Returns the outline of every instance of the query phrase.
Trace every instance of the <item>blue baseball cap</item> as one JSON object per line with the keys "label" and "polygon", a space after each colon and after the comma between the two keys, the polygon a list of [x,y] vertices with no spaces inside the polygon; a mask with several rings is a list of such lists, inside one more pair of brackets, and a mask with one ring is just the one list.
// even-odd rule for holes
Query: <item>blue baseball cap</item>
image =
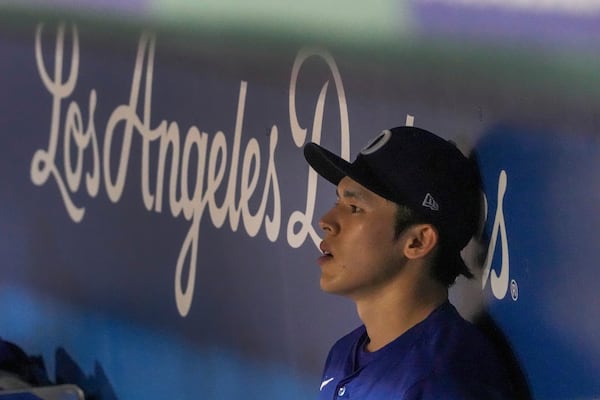
{"label": "blue baseball cap", "polygon": [[304,148],[304,157],[315,171],[336,186],[343,177],[348,176],[368,189],[389,200],[407,207],[419,216],[422,221],[431,223],[438,229],[447,249],[455,252],[460,260],[462,274],[471,275],[460,256],[460,252],[467,244],[478,228],[481,216],[481,183],[476,163],[464,155],[454,144],[422,128],[403,126],[382,131],[363,148],[352,163],[345,160],[315,143],[308,143]]}

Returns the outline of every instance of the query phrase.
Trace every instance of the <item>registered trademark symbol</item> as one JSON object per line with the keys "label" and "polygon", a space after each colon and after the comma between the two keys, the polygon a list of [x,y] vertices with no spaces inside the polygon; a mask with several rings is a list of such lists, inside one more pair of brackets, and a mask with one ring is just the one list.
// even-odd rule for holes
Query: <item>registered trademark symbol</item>
{"label": "registered trademark symbol", "polygon": [[519,290],[517,282],[513,279],[512,281],[511,279],[510,286],[511,296],[513,301],[517,301],[519,296]]}

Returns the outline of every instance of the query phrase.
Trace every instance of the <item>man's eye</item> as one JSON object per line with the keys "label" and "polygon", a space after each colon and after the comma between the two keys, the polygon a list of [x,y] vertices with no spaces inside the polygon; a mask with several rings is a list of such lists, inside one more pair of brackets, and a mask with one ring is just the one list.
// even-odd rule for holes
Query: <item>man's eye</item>
{"label": "man's eye", "polygon": [[350,205],[351,211],[352,213],[356,213],[362,210],[358,207],[354,205]]}

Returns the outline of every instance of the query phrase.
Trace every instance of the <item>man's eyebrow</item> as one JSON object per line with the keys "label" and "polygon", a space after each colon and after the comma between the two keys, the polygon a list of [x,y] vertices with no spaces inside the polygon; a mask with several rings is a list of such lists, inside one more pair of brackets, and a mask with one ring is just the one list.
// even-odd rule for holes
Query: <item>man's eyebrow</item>
{"label": "man's eyebrow", "polygon": [[[364,193],[360,190],[344,189],[342,192],[342,197],[345,198],[349,198],[361,200],[365,200],[365,198]],[[340,195],[340,194],[338,190],[336,188],[336,195],[339,199]]]}

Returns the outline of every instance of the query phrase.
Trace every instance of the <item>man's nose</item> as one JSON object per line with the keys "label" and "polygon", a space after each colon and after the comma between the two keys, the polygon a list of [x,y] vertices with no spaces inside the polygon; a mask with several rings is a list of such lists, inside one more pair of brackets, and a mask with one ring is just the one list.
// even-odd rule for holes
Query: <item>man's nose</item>
{"label": "man's nose", "polygon": [[339,230],[339,225],[335,216],[335,207],[334,207],[321,217],[319,221],[319,227],[325,232],[330,234],[335,233]]}

